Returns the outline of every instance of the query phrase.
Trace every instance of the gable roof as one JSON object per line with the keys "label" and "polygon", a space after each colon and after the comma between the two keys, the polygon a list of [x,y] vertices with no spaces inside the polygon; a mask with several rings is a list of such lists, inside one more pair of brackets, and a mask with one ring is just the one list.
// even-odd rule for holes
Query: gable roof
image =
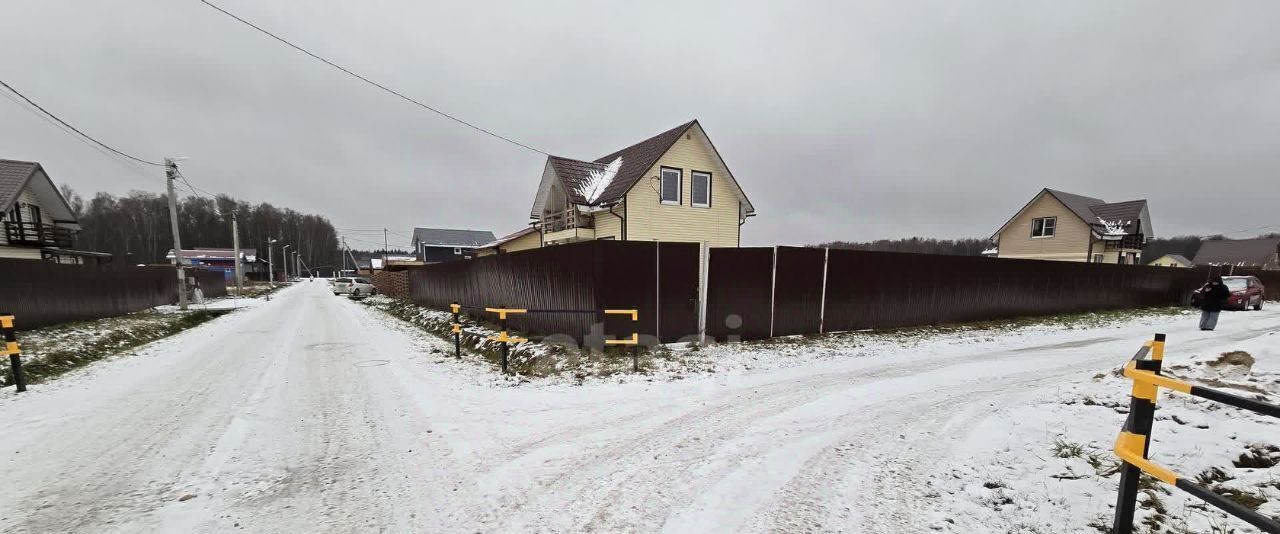
{"label": "gable roof", "polygon": [[[586,161],[556,156],[548,156],[547,165],[562,182],[572,203],[591,206],[612,204],[621,200],[631,189],[686,132],[695,125],[701,128],[700,123],[695,119],[592,161]],[[602,193],[592,202],[581,193],[592,172],[605,172],[610,163],[620,159],[620,167]],[[545,190],[549,185],[543,181],[530,216],[536,218],[545,200]],[[731,182],[745,205],[747,214],[754,214],[754,208],[729,171]],[[727,166],[707,136],[711,150],[727,171]]]}
{"label": "gable roof", "polygon": [[1249,266],[1264,266],[1276,261],[1276,255],[1280,249],[1280,237],[1236,240],[1214,240],[1204,241],[1196,255],[1194,261],[1198,265],[1226,265]]}
{"label": "gable roof", "polygon": [[[1053,197],[1089,226],[1100,233],[1106,231],[1100,220],[1124,222],[1122,227],[1126,234],[1137,234],[1142,228],[1143,214],[1148,202],[1144,199],[1110,203],[1100,199],[1047,188],[1044,188],[999,228],[996,235],[1003,231],[1008,225],[1043,195],[1047,194]],[[1151,229],[1146,228],[1145,232],[1150,235]]]}
{"label": "gable roof", "polygon": [[495,240],[494,234],[490,231],[484,231],[457,229],[414,228],[413,235],[414,244],[420,243],[431,246],[476,247]]}
{"label": "gable roof", "polygon": [[1149,263],[1154,263],[1159,260],[1164,258],[1168,258],[1178,263],[1189,266],[1193,263],[1183,255],[1170,253],[1155,259]]}
{"label": "gable roof", "polygon": [[529,226],[507,235],[484,244],[476,248],[493,248],[509,242],[526,235],[538,232],[538,228],[534,226]]}
{"label": "gable roof", "polygon": [[41,199],[42,208],[49,211],[50,215],[61,222],[76,223],[74,214],[69,204],[40,164],[36,162],[0,159],[0,210],[7,210],[16,202],[23,190],[33,185],[32,181],[39,175],[40,179],[33,188],[33,192]]}
{"label": "gable roof", "polygon": [[[609,167],[607,163],[588,162],[555,156],[548,156],[548,162],[565,187],[565,192],[573,203],[587,205],[594,204],[582,193],[592,173],[603,173]],[[595,204],[608,202],[609,190],[618,182],[616,175],[614,179],[596,201]],[[627,166],[624,158],[623,168]]]}
{"label": "gable roof", "polygon": [[39,163],[12,160],[0,159],[0,206],[6,209],[15,202],[30,179],[40,167]]}

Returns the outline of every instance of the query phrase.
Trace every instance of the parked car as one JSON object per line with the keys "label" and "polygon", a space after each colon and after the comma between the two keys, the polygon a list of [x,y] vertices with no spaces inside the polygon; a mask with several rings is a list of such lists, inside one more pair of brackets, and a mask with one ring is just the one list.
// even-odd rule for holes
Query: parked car
{"label": "parked car", "polygon": [[376,288],[372,285],[368,279],[360,278],[337,278],[334,282],[332,287],[334,295],[348,294],[353,296],[370,295],[376,294]]}
{"label": "parked car", "polygon": [[[1231,293],[1225,307],[1231,309],[1246,310],[1251,307],[1256,310],[1261,310],[1265,299],[1265,287],[1256,276],[1223,276],[1223,282]],[[1192,305],[1198,307],[1201,301],[1201,290],[1197,289],[1192,295]]]}

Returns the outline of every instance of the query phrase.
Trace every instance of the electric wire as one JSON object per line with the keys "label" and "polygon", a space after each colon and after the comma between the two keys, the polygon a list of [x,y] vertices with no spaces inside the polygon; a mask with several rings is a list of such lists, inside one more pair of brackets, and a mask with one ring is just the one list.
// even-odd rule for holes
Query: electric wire
{"label": "electric wire", "polygon": [[540,154],[550,156],[547,152],[486,129],[426,104],[372,80],[289,41],[207,0],[198,0],[203,4],[265,35],[336,69],[381,90],[436,114],[495,138]]}
{"label": "electric wire", "polygon": [[82,137],[103,148],[115,154],[136,162],[156,166],[163,166],[163,163],[154,162],[139,158],[114,148],[102,142],[78,129],[52,113],[17,90],[3,80],[0,80],[0,85],[33,106],[41,112]]}

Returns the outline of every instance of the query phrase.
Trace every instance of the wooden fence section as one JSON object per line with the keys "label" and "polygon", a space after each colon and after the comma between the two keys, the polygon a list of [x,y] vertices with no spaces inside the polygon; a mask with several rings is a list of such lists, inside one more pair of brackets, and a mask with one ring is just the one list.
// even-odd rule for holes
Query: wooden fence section
{"label": "wooden fence section", "polygon": [[[534,335],[562,334],[582,343],[608,336],[629,337],[632,332],[669,342],[697,334],[697,290],[698,244],[688,243],[665,243],[604,240],[569,244],[413,268],[409,272],[409,295],[412,302],[444,310],[454,301],[470,308],[463,310],[473,316],[492,319],[481,310],[486,307],[504,307],[541,310],[507,316],[510,327]],[[639,309],[639,321],[632,322],[628,316],[604,316],[603,309]]]}
{"label": "wooden fence section", "polygon": [[782,335],[927,325],[1098,310],[1186,303],[1191,291],[1203,283],[1208,273],[1201,270],[990,258],[789,247],[768,248],[711,249],[709,262],[707,334],[717,339],[759,339]]}
{"label": "wooden fence section", "polygon": [[[15,314],[17,328],[24,330],[73,321],[115,316],[177,302],[177,283],[174,268],[154,267],[67,265],[43,261],[16,259],[0,259],[0,310]],[[216,276],[217,280],[197,274],[206,297],[225,294],[225,282],[220,273],[203,273]]]}

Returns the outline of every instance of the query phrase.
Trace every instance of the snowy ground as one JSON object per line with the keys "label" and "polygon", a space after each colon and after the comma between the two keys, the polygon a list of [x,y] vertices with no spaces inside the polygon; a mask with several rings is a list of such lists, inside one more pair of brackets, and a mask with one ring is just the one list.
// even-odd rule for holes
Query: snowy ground
{"label": "snowy ground", "polygon": [[[1180,376],[1205,376],[1276,392],[1278,311],[1227,313],[1215,333],[1198,332],[1191,316],[1153,318],[1107,326],[945,334],[906,342],[844,340],[807,351],[803,342],[710,348],[731,364],[706,372],[578,383],[550,378],[521,381],[498,378],[487,365],[446,357],[451,345],[359,303],[332,295],[320,283],[298,283],[266,302],[148,346],[134,356],[101,362],[24,393],[0,392],[6,428],[0,439],[6,484],[0,484],[0,528],[6,532],[225,532],[599,531],[1080,532],[1110,511],[1115,477],[1090,476],[1086,452],[1099,451],[1103,461],[1122,420],[1128,384],[1109,375],[1157,330],[1169,333],[1168,366]],[[1276,467],[1248,470],[1231,465],[1248,443],[1277,442],[1276,425],[1165,396],[1152,457],[1186,474],[1218,466],[1273,506],[1280,498],[1259,483],[1278,478]],[[1258,359],[1251,370],[1193,364],[1239,348]],[[1197,512],[1175,494],[1160,494],[1169,527]],[[1080,457],[1055,458],[1054,441],[1081,445]],[[1239,523],[1219,522],[1244,533]]]}

